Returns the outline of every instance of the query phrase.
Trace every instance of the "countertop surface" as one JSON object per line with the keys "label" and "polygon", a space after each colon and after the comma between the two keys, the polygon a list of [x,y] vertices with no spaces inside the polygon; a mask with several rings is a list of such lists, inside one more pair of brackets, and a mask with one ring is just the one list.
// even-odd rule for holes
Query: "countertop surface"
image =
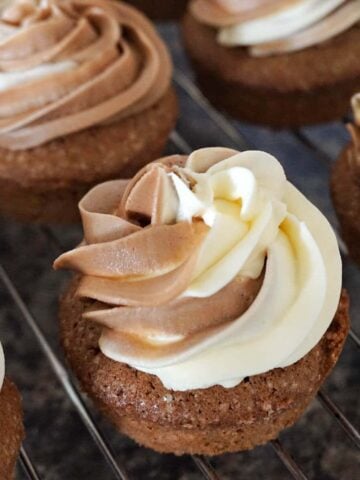
{"label": "countertop surface", "polygon": [[[68,277],[68,273],[52,271],[51,263],[61,250],[73,247],[81,238],[81,227],[59,227],[43,228],[0,220],[0,261],[24,303],[28,317],[15,304],[4,284],[0,281],[0,335],[6,354],[7,372],[22,392],[27,435],[24,445],[42,480],[110,480],[116,478],[84,424],[72,402],[55,374],[48,356],[44,354],[31,323],[33,319],[57,358],[65,365],[58,342],[57,303]],[[349,139],[343,122],[293,131],[277,132],[222,119],[215,110],[206,110],[192,83],[192,74],[186,62],[176,28],[171,25],[162,25],[161,31],[170,46],[176,66],[175,84],[179,93],[181,113],[176,132],[168,147],[168,152],[179,152],[181,146],[186,147],[184,141],[193,149],[205,146],[223,146],[261,149],[273,154],[281,161],[290,180],[321,209],[333,225],[337,225],[329,196],[329,175],[332,163]],[[334,419],[321,405],[320,400],[314,400],[307,412],[295,426],[280,435],[281,442],[311,480],[354,480],[360,477],[360,463],[359,452]],[[126,469],[130,479],[191,480],[203,478],[191,458],[160,455],[139,447],[115,431],[84,399],[119,463]],[[211,460],[221,479],[251,480],[270,479],[283,480],[292,478],[269,444],[249,452],[221,456]],[[349,337],[340,361],[323,389],[355,425],[360,425],[359,363],[360,351]],[[344,286],[350,291],[352,327],[360,335],[360,272],[344,254]],[[17,479],[28,478],[19,467]]]}

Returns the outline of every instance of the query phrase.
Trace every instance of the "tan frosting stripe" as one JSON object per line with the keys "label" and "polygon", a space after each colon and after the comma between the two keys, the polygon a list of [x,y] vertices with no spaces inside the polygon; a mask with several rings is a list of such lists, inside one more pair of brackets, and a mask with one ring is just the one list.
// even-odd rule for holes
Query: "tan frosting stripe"
{"label": "tan frosting stripe", "polygon": [[54,268],[67,268],[75,270],[87,275],[111,278],[135,279],[148,278],[167,273],[178,267],[189,257],[189,253],[200,244],[209,229],[202,221],[192,223],[183,222],[172,225],[156,225],[146,228],[124,237],[110,242],[81,246],[60,256],[54,263]]}
{"label": "tan frosting stripe", "polygon": [[22,70],[40,66],[44,63],[71,60],[75,67],[67,71],[45,75],[42,79],[31,80],[9,88],[0,95],[0,146],[11,149],[29,148],[53,139],[100,123],[117,121],[125,117],[142,111],[158,101],[169,86],[171,74],[171,64],[166,48],[149,22],[140,14],[125,4],[108,0],[54,0],[49,2],[48,10],[41,21],[26,24],[27,17],[20,18],[17,32],[0,43],[0,67],[3,71]]}
{"label": "tan frosting stripe", "polygon": [[[212,296],[205,298],[176,298],[171,301],[164,301],[155,308],[151,305],[131,307],[124,307],[102,310],[97,310],[87,313],[85,317],[94,320],[108,328],[131,335],[147,334],[158,335],[164,334],[169,335],[180,335],[187,336],[225,323],[237,318],[248,309],[259,291],[263,281],[263,275],[256,280],[238,277]],[[162,294],[154,289],[155,295]]]}
{"label": "tan frosting stripe", "polygon": [[215,0],[193,0],[190,4],[190,10],[194,16],[201,22],[216,27],[223,27],[246,21],[252,20],[275,13],[301,2],[303,0],[253,0],[250,2],[243,1]]}
{"label": "tan frosting stripe", "polygon": [[113,214],[117,209],[127,185],[129,181],[119,180],[113,180],[101,184],[95,187],[85,195],[79,204],[79,208],[83,224],[85,241],[89,244],[102,243],[102,242],[115,240],[126,236],[140,230],[140,227],[121,218]]}
{"label": "tan frosting stripe", "polygon": [[[144,306],[149,306],[153,307],[168,302],[182,293],[189,285],[196,262],[198,252],[196,249],[193,254],[177,268],[163,275],[139,281],[135,281],[127,282],[120,279],[109,279],[90,276],[84,276],[81,281],[77,291],[77,296],[90,298],[113,305]],[[113,318],[113,309],[102,313],[106,318],[109,314]],[[101,322],[101,316],[93,313],[95,319]]]}

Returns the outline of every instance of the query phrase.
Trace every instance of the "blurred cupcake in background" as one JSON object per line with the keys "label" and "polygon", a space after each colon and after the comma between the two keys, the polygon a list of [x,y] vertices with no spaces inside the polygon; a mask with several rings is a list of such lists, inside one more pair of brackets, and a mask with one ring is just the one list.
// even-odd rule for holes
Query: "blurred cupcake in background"
{"label": "blurred cupcake in background", "polygon": [[177,102],[171,83],[172,66],[167,49],[151,24],[141,13],[125,3],[106,0],[51,0],[44,2],[17,0],[3,11],[0,23],[0,180],[0,213],[23,220],[46,222],[65,222],[78,220],[77,202],[86,191],[97,182],[118,176],[127,177],[160,154],[174,125],[177,115]]}
{"label": "blurred cupcake in background", "polygon": [[275,127],[293,127],[338,119],[347,112],[349,99],[360,87],[360,0],[255,0],[250,2],[243,0],[191,0],[183,25],[183,33],[186,49],[193,63],[201,89],[214,105],[241,120],[266,124]]}
{"label": "blurred cupcake in background", "polygon": [[360,266],[360,93],[352,97],[352,104],[354,115],[354,123],[349,124],[348,127],[352,139],[348,146],[345,148],[334,165],[331,180],[331,186],[332,196],[335,208],[340,224],[342,236],[349,250],[350,255]]}
{"label": "blurred cupcake in background", "polygon": [[5,377],[5,361],[2,347],[0,342],[0,476],[1,480],[10,480],[14,479],[14,471],[16,462],[24,435],[23,416],[20,396],[14,384],[9,379]]}

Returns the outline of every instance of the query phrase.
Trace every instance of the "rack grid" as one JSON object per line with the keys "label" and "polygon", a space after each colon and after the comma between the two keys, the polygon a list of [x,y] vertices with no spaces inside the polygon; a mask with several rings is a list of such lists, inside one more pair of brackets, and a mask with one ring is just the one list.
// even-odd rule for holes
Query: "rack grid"
{"label": "rack grid", "polygon": [[[192,479],[204,478],[208,480],[260,478],[328,479],[351,480],[360,477],[359,453],[360,433],[355,424],[357,419],[347,415],[342,404],[338,404],[323,388],[317,395],[317,403],[337,422],[349,439],[339,437],[345,457],[353,459],[353,466],[337,466],[334,474],[323,473],[315,469],[305,469],[281,439],[269,443],[279,462],[279,471],[275,465],[273,476],[268,476],[266,461],[275,461],[268,447],[261,467],[255,476],[248,476],[240,469],[229,474],[219,461],[198,456],[181,459],[171,459],[164,455],[164,463],[170,466],[166,474],[160,473],[157,467],[146,476],[147,465],[139,476],[127,472],[134,451],[141,451],[141,459],[152,454],[130,443],[125,443],[124,454],[115,452],[113,446],[115,433],[103,421],[83,397],[75,381],[64,365],[54,334],[57,286],[66,282],[67,274],[55,274],[62,278],[59,282],[51,275],[49,294],[43,292],[34,301],[33,276],[42,276],[45,268],[50,269],[51,259],[74,244],[80,233],[80,228],[28,227],[2,221],[0,225],[0,304],[7,305],[0,319],[1,334],[9,351],[8,366],[11,374],[17,348],[13,338],[20,336],[24,343],[35,345],[37,355],[47,363],[47,375],[52,375],[56,392],[60,391],[66,405],[63,414],[72,417],[75,411],[93,442],[92,448],[87,445],[84,453],[78,439],[67,437],[67,441],[73,441],[73,448],[79,447],[79,464],[90,455],[102,455],[107,465],[99,469],[103,474],[77,467],[65,476],[56,469],[61,449],[55,448],[55,453],[48,463],[56,466],[49,470],[37,449],[36,440],[46,429],[38,430],[28,417],[30,432],[20,452],[19,478],[39,479],[108,479],[131,480],[137,478]],[[332,162],[347,139],[343,123],[276,133],[267,129],[238,123],[227,118],[212,107],[197,88],[182,50],[177,26],[165,24],[158,28],[170,47],[176,67],[174,79],[179,95],[182,114],[176,131],[172,133],[168,148],[169,152],[187,153],[200,146],[217,145],[231,146],[241,150],[258,148],[272,151],[282,162],[291,180],[322,209],[336,229],[336,223],[325,188]],[[360,275],[347,256],[346,247],[339,237],[339,244],[344,258],[345,268],[344,282],[350,291],[353,302],[353,327],[349,335],[350,351],[346,356],[351,362],[350,377],[357,378],[353,371],[360,357],[360,337],[356,330],[360,308],[358,296]],[[13,374],[17,384],[26,392],[24,406],[27,415],[27,396],[34,403],[31,392],[33,383],[37,383],[37,369],[26,369],[26,375]],[[232,455],[231,462],[241,464],[241,456],[246,454]],[[20,241],[25,252],[18,258],[16,248]],[[44,414],[44,418],[50,419],[52,410],[45,400],[42,408],[49,407],[50,415]],[[356,402],[349,410],[356,412]],[[353,389],[356,397],[359,383]],[[157,455],[157,460],[161,465],[162,457]],[[338,427],[330,422],[331,430]],[[25,354],[29,360],[31,351]],[[18,288],[19,283],[27,287]]]}

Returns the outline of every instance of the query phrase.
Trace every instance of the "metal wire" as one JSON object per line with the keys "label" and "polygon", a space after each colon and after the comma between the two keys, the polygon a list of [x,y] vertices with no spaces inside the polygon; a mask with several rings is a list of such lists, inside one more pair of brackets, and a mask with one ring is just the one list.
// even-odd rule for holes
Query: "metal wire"
{"label": "metal wire", "polygon": [[285,466],[292,475],[295,480],[308,480],[308,477],[304,473],[299,466],[292,457],[283,446],[281,442],[277,439],[272,441],[271,444],[274,450]]}
{"label": "metal wire", "polygon": [[178,70],[175,70],[174,77],[175,82],[188,94],[190,98],[196,102],[209,117],[228,137],[232,142],[239,146],[240,149],[246,149],[251,146],[251,142],[238,132],[238,130],[229,122],[225,118],[222,114],[213,108],[195,84],[188,79],[183,73]]}
{"label": "metal wire", "polygon": [[206,480],[220,480],[220,478],[215,470],[208,460],[202,456],[192,455],[192,458],[194,462],[202,473],[203,475]]}
{"label": "metal wire", "polygon": [[355,333],[353,329],[350,329],[349,334],[350,337],[358,348],[360,349],[360,337]]}
{"label": "metal wire", "polygon": [[340,409],[324,391],[320,390],[318,393],[317,397],[320,402],[325,409],[335,418],[341,427],[358,448],[360,448],[360,433],[352,423],[348,420]]}
{"label": "metal wire", "polygon": [[26,305],[2,265],[0,263],[0,278],[13,301],[21,313],[32,331],[58,379],[69,397],[96,444],[111,468],[115,477],[119,480],[129,480],[128,476],[123,468],[119,466],[109,446],[91,416],[88,410],[74,386],[68,375],[66,370],[56,356]]}
{"label": "metal wire", "polygon": [[20,463],[23,470],[26,474],[29,479],[30,480],[41,480],[41,478],[36,469],[34,465],[26,451],[24,447],[22,446],[20,450]]}

